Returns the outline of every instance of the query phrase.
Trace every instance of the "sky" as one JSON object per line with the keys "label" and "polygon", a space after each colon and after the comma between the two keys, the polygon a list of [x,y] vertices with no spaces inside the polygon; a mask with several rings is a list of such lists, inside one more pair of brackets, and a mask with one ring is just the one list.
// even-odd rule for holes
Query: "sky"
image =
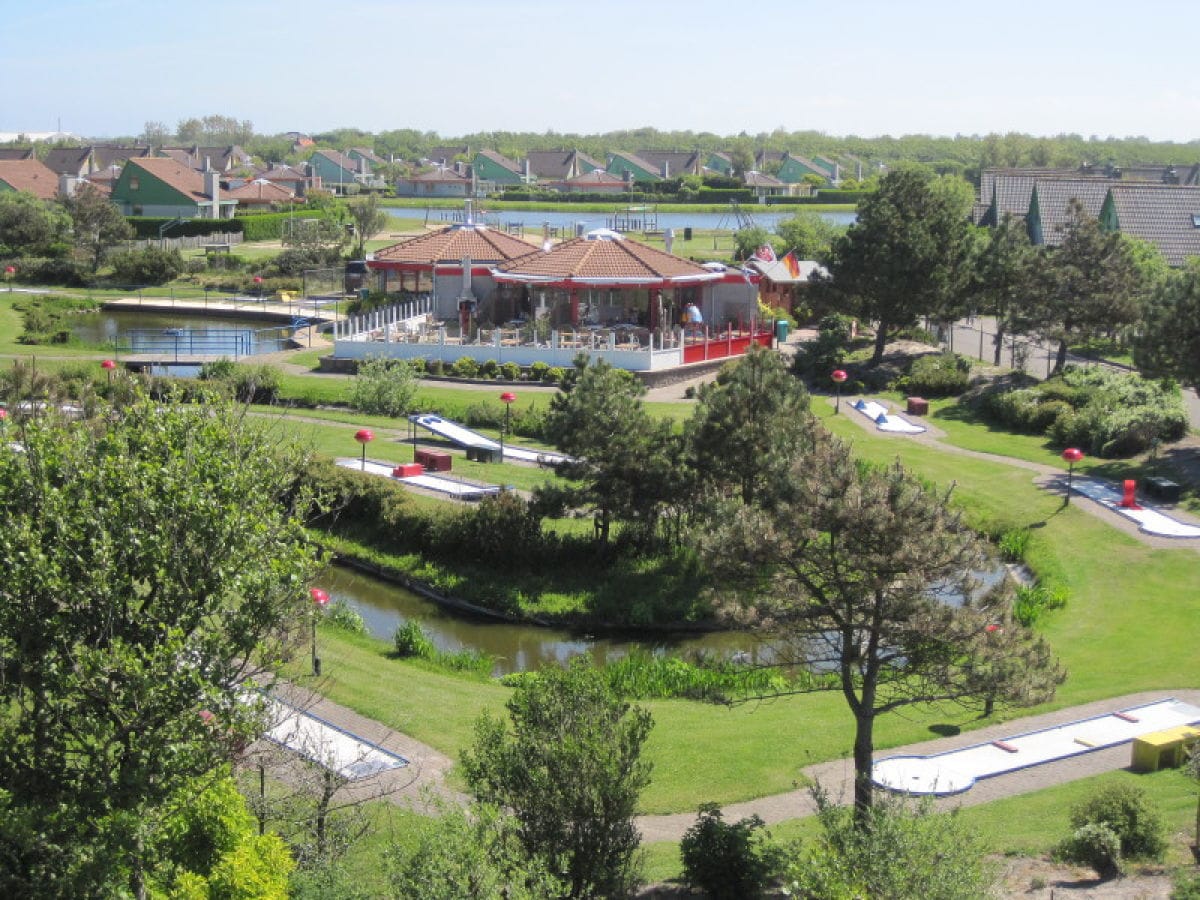
{"label": "sky", "polygon": [[355,127],[374,133],[407,127],[448,137],[487,131],[590,133],[645,127],[721,134],[813,130],[835,135],[1075,134],[1185,141],[1200,139],[1200,63],[1196,51],[1193,3],[1146,0],[1140,3],[937,0],[831,2],[624,0],[560,3],[543,0],[205,0],[197,4],[163,0],[0,0],[0,132],[65,131],[92,138],[139,135],[148,122],[163,122],[171,131],[180,120],[217,114],[250,121],[261,134]]}

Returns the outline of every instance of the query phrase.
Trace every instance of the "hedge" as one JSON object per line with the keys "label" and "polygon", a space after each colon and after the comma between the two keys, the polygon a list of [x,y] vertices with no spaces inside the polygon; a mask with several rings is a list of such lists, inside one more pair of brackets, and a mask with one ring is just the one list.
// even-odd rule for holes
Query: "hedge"
{"label": "hedge", "polygon": [[159,239],[160,229],[168,223],[175,222],[163,237],[204,236],[216,234],[243,233],[243,228],[240,219],[188,219],[181,222],[168,217],[126,217],[135,232],[135,237],[139,239]]}

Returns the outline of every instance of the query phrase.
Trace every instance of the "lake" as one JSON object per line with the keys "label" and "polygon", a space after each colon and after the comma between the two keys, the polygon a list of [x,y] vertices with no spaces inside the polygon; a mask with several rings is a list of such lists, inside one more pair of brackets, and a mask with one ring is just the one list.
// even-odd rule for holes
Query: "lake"
{"label": "lake", "polygon": [[224,356],[234,358],[277,351],[285,348],[292,329],[275,321],[233,317],[204,316],[185,313],[144,312],[139,310],[106,310],[73,315],[70,320],[72,333],[79,340],[98,346],[116,346],[124,353]]}

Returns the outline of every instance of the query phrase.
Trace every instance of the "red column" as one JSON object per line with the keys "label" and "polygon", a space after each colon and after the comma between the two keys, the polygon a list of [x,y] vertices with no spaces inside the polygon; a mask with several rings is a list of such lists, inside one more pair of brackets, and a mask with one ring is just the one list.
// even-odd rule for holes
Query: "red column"
{"label": "red column", "polygon": [[573,288],[570,291],[570,307],[571,321],[572,325],[577,327],[579,323],[579,303],[577,289]]}

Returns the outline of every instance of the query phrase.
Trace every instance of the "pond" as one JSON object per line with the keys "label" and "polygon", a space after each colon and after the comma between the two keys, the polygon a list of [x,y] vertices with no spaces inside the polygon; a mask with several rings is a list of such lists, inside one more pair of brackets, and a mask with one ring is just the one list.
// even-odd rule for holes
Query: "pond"
{"label": "pond", "polygon": [[[438,649],[449,652],[469,649],[485,653],[495,658],[494,675],[537,669],[548,663],[563,663],[576,656],[588,656],[596,666],[638,650],[686,657],[701,653],[722,658],[737,656],[746,662],[768,664],[776,657],[772,648],[761,636],[743,632],[724,631],[631,637],[599,636],[552,628],[469,617],[446,609],[395,584],[343,567],[330,567],[316,583],[335,601],[343,600],[362,615],[370,635],[390,643],[397,628],[411,620],[418,620]],[[1006,570],[1000,566],[976,574],[980,591],[987,591],[1005,577]],[[961,602],[961,597],[940,595],[944,601],[953,604]]]}
{"label": "pond", "polygon": [[277,321],[236,317],[214,317],[183,313],[144,312],[139,310],[105,310],[74,315],[70,320],[72,334],[76,339],[93,345],[119,348],[121,352],[163,354],[178,356],[226,356],[234,358],[285,349],[293,329]]}
{"label": "pond", "polygon": [[[613,213],[574,211],[529,210],[506,210],[502,208],[481,213],[481,222],[497,228],[519,222],[528,234],[541,231],[543,224],[573,232],[580,226],[583,232],[606,227]],[[673,228],[678,239],[682,239],[684,228],[689,227],[699,230],[736,230],[738,224],[729,213],[696,212],[657,213],[658,230]],[[781,221],[790,218],[805,208],[801,206],[779,207],[760,207],[747,205],[742,210],[752,216],[756,224],[770,231]],[[818,216],[841,228],[856,222],[857,214],[852,211],[818,212]],[[434,209],[427,212],[430,225],[451,224],[455,216],[461,216],[461,210]],[[395,218],[425,217],[425,210],[409,208],[387,208],[386,213]]]}

